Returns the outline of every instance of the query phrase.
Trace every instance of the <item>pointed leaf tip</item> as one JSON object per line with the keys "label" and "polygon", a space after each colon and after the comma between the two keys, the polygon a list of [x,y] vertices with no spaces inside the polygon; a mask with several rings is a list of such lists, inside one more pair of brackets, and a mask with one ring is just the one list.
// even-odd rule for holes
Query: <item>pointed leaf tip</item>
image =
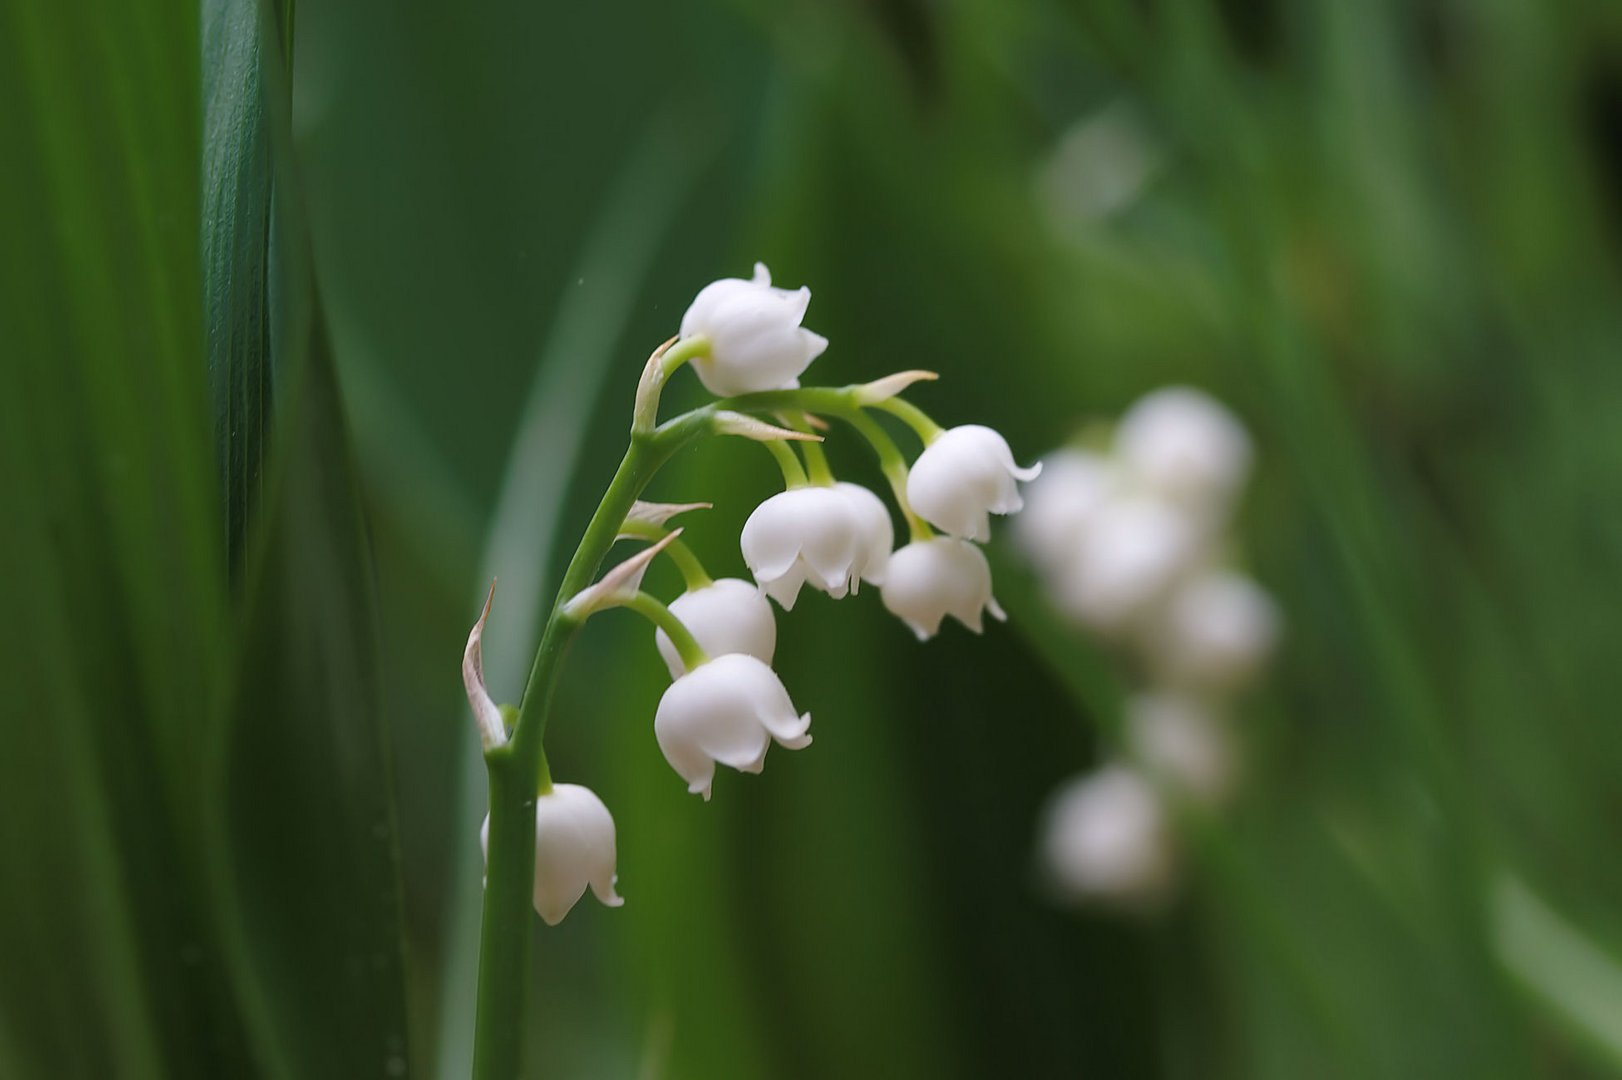
{"label": "pointed leaf tip", "polygon": [[640,588],[642,577],[654,558],[678,537],[684,531],[678,527],[658,541],[615,566],[598,581],[579,592],[564,604],[563,612],[576,619],[583,619],[621,599],[634,595]]}
{"label": "pointed leaf tip", "polygon": [[661,526],[677,515],[696,510],[713,508],[713,504],[708,502],[697,502],[678,504],[637,501],[632,505],[625,522]]}
{"label": "pointed leaf tip", "polygon": [[483,746],[487,750],[503,744],[507,739],[501,711],[487,691],[482,665],[482,635],[492,608],[495,585],[494,578],[480,616],[472,628],[464,652],[462,671],[464,685]]}
{"label": "pointed leaf tip", "polygon": [[788,440],[822,442],[822,436],[812,433],[800,432],[770,424],[750,415],[729,410],[720,410],[714,416],[716,434],[740,436],[758,441]]}
{"label": "pointed leaf tip", "polygon": [[910,370],[895,373],[870,382],[857,389],[856,397],[859,405],[872,405],[893,398],[914,384],[923,381],[933,381],[939,378],[938,373],[925,370]]}

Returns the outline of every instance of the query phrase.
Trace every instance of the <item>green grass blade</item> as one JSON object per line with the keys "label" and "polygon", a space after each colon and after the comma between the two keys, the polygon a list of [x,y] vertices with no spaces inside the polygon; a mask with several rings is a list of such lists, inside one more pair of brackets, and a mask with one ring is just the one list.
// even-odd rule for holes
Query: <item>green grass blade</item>
{"label": "green grass blade", "polygon": [[206,884],[199,762],[217,718],[213,708],[229,644],[220,547],[216,542],[197,270],[198,25],[195,6],[180,0],[146,4],[6,5],[0,12],[0,140],[8,149],[0,174],[0,231],[8,246],[1,264],[0,493],[8,507],[0,591],[4,704],[0,706],[0,846],[7,860],[0,891],[0,1076],[166,1077],[252,1075]]}
{"label": "green grass blade", "polygon": [[254,549],[238,679],[232,695],[231,724],[221,762],[220,837],[229,907],[240,929],[259,1029],[258,1044],[279,1075],[397,1075],[405,1070],[407,1048],[400,893],[391,772],[380,701],[375,585],[358,484],[331,358],[318,317],[309,354],[281,409],[272,482]]}
{"label": "green grass blade", "polygon": [[[265,105],[263,21],[258,0],[205,0],[202,6],[204,157],[202,240],[204,304],[215,443],[230,564],[234,573],[240,569],[250,521],[261,497],[273,391],[269,289],[273,183]],[[269,56],[278,56],[277,43],[270,41]]]}

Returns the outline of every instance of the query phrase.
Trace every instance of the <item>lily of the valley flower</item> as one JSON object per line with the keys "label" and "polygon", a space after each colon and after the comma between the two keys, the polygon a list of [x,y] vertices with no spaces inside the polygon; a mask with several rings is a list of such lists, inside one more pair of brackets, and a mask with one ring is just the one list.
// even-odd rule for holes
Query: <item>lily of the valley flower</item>
{"label": "lily of the valley flower", "polygon": [[1121,633],[1147,619],[1202,553],[1201,535],[1185,513],[1160,499],[1137,497],[1114,501],[1103,507],[1079,538],[1067,564],[1058,568],[1054,581],[1056,602],[1067,613],[1103,633]]}
{"label": "lily of the valley flower", "polygon": [[839,481],[833,489],[844,497],[852,511],[857,529],[857,547],[856,560],[852,568],[851,589],[855,591],[860,580],[882,586],[891,555],[894,542],[893,522],[886,504],[874,492],[857,484]]}
{"label": "lily of the valley flower", "polygon": [[[621,907],[625,901],[616,893],[616,834],[612,816],[600,798],[586,787],[561,782],[536,798],[535,873],[533,900],[537,912],[548,925],[558,925],[589,887],[600,902],[609,907]],[[481,830],[481,844],[488,858],[488,816]]]}
{"label": "lily of the valley flower", "polygon": [[1014,522],[1014,536],[1020,547],[1037,566],[1051,573],[1060,568],[1074,550],[1084,532],[1108,505],[1121,486],[1120,468],[1107,457],[1087,450],[1062,449],[1042,459],[1042,474],[1024,490],[1025,506]]}
{"label": "lily of the valley flower", "polygon": [[952,535],[982,541],[990,539],[989,513],[1006,514],[1018,511],[1024,506],[1015,481],[1033,481],[1041,471],[1040,463],[1024,470],[1018,466],[1005,439],[996,431],[980,425],[963,425],[942,432],[925,448],[912,467],[907,482],[907,497],[912,509],[925,520]]}
{"label": "lily of the valley flower", "polygon": [[982,552],[973,543],[950,537],[937,537],[909,544],[892,554],[881,593],[886,608],[905,622],[922,642],[938,633],[943,618],[949,614],[978,634],[982,629],[982,613],[987,612],[1000,621],[1007,617],[993,597],[990,568]]}
{"label": "lily of the valley flower", "polygon": [[1231,571],[1211,570],[1190,579],[1175,591],[1153,628],[1156,653],[1163,677],[1174,684],[1192,689],[1217,692],[1234,689],[1246,682],[1260,668],[1277,641],[1280,621],[1277,607],[1267,592],[1246,576]]}
{"label": "lily of the valley flower", "polygon": [[769,270],[763,263],[756,263],[752,280],[728,278],[704,286],[685,313],[679,330],[683,339],[701,335],[711,342],[707,354],[694,359],[691,366],[709,392],[722,397],[798,386],[798,377],[827,347],[827,339],[800,326],[812,296],[806,286],[794,291],[772,287]]}
{"label": "lily of the valley flower", "polygon": [[1163,691],[1135,695],[1126,706],[1126,741],[1133,755],[1149,773],[1173,789],[1208,804],[1219,802],[1230,792],[1237,772],[1232,733],[1210,704],[1185,695]]}
{"label": "lily of the valley flower", "polygon": [[786,749],[799,749],[811,744],[809,713],[797,714],[783,685],[769,666],[752,655],[737,653],[715,657],[675,680],[662,697],[655,715],[655,737],[667,761],[688,785],[688,790],[709,800],[717,762],[742,772],[759,773],[763,767],[765,756],[773,738]]}
{"label": "lily of the valley flower", "polygon": [[753,511],[744,526],[739,540],[743,557],[759,586],[786,610],[792,610],[802,585],[808,583],[836,598],[845,596],[869,562],[868,531],[849,494],[829,485],[793,488],[768,498]]}
{"label": "lily of the valley flower", "polygon": [[[750,655],[769,665],[773,658],[776,641],[776,626],[770,603],[753,583],[729,577],[689,591],[670,603],[669,609],[690,632],[707,655],[714,657],[735,653]],[[675,646],[663,630],[655,630],[656,645],[674,680],[687,672]]]}
{"label": "lily of the valley flower", "polygon": [[1048,871],[1058,888],[1072,900],[1105,902],[1128,907],[1148,906],[1162,898],[1173,876],[1174,850],[1164,807],[1152,785],[1140,773],[1123,765],[1110,765],[1095,773],[1073,780],[1057,792],[1048,808],[1043,850]]}
{"label": "lily of the valley flower", "polygon": [[1224,513],[1248,475],[1252,453],[1250,441],[1242,425],[1224,406],[1202,392],[1186,387],[1168,387],[1143,396],[1123,415],[1115,433],[1115,452],[1122,464],[1144,488],[1198,511]]}

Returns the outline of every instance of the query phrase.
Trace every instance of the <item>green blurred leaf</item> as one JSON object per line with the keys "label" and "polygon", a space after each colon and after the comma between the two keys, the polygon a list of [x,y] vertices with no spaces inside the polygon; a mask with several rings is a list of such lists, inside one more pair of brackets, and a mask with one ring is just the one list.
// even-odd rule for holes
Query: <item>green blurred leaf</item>
{"label": "green blurred leaf", "polygon": [[197,266],[198,172],[197,13],[185,0],[148,3],[9,4],[0,9],[0,113],[0,229],[8,249],[1,263],[0,495],[7,507],[0,595],[5,695],[0,710],[0,851],[0,1076],[251,1076],[204,868],[202,757],[216,727],[218,678],[230,644],[212,497]]}
{"label": "green blurred leaf", "polygon": [[[227,533],[249,576],[235,679],[217,773],[219,882],[238,937],[257,1045],[267,1070],[277,1075],[401,1075],[408,1070],[401,901],[390,760],[382,717],[375,572],[326,320],[319,306],[298,184],[278,27],[286,11],[242,0],[225,0],[211,12],[205,61],[210,89],[210,206],[233,210],[206,218],[211,356],[228,507]],[[257,459],[267,440],[264,406],[275,372],[277,427],[268,464]],[[261,467],[269,469],[261,512],[252,516]]]}
{"label": "green blurred leaf", "polygon": [[[202,5],[203,83],[204,104],[202,258],[209,376],[214,415],[214,434],[232,572],[240,568],[251,516],[260,500],[273,390],[269,286],[273,185],[265,102],[263,19],[259,0],[204,0]],[[270,42],[270,56],[280,54],[275,41]]]}
{"label": "green blurred leaf", "polygon": [[375,585],[353,460],[323,325],[318,317],[303,368],[282,407],[274,478],[257,545],[222,781],[222,838],[232,904],[253,976],[261,1047],[279,1075],[402,1075],[407,1063],[401,918],[391,774],[380,706]]}

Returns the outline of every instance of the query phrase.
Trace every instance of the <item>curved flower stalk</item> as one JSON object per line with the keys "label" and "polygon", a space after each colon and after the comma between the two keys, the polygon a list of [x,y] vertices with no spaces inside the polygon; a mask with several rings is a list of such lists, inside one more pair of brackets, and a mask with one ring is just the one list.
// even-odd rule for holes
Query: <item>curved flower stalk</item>
{"label": "curved flower stalk", "polygon": [[[840,600],[866,583],[881,587],[885,604],[922,638],[934,635],[947,613],[978,632],[983,612],[1004,618],[991,593],[990,570],[973,540],[989,536],[989,516],[1019,509],[1018,482],[1036,476],[1037,469],[1019,469],[1004,438],[976,424],[944,430],[903,395],[935,374],[908,370],[847,387],[800,387],[800,379],[829,343],[806,326],[810,289],[777,289],[763,264],[750,279],[718,280],[700,291],[682,318],[681,333],[652,351],[643,369],[632,413],[629,446],[566,568],[518,705],[501,706],[487,689],[481,654],[484,614],[470,633],[462,670],[490,778],[490,812],[484,834],[488,855],[480,965],[475,1077],[516,1076],[532,906],[549,924],[564,918],[589,886],[605,904],[616,907],[613,819],[607,807],[584,787],[552,783],[543,742],[557,676],[569,643],[591,616],[622,607],[654,623],[654,641],[673,678],[653,716],[654,740],[688,790],[710,800],[717,765],[758,774],[772,743],[795,751],[810,745],[810,714],[799,712],[773,669],[778,633],[769,597],[790,612],[805,585]],[[774,456],[785,488],[756,507],[740,535],[739,548],[754,580],[712,577],[670,522],[709,503],[661,504],[641,500],[662,465],[699,439],[724,436],[759,442]],[[897,552],[891,510],[872,489],[835,476],[820,448],[834,420],[869,444],[911,540]],[[665,384],[687,366],[717,400],[661,422],[658,409]],[[668,605],[642,588],[646,567],[662,555],[680,569],[686,590]],[[872,412],[900,417],[926,444],[916,464],[910,465]],[[600,567],[618,539],[647,545],[603,574]],[[914,488],[924,505],[916,510],[908,500]],[[952,535],[937,537],[930,520]]]}
{"label": "curved flower stalk", "polygon": [[1046,819],[1041,849],[1052,880],[1073,900],[1150,908],[1166,897],[1178,852],[1166,803],[1211,810],[1228,798],[1239,770],[1239,752],[1228,718],[1232,698],[1257,677],[1281,635],[1278,608],[1262,587],[1227,564],[1235,545],[1228,528],[1252,459],[1251,441],[1237,418],[1210,397],[1187,387],[1172,387],[1150,393],[1128,409],[1107,441],[1055,451],[1026,493],[1029,506],[1016,535],[1058,613],[1117,652],[1141,684],[1131,689],[1122,719],[1118,758],[1093,775],[1071,781]]}

